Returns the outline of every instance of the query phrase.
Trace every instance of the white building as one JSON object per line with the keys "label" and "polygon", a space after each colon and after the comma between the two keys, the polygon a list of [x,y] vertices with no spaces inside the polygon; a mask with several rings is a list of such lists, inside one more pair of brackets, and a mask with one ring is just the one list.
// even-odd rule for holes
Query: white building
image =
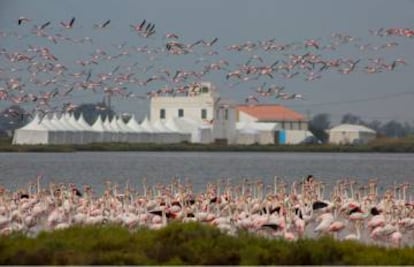
{"label": "white building", "polygon": [[230,144],[236,143],[236,137],[237,133],[236,128],[236,122],[237,118],[236,105],[229,101],[225,101],[220,99],[215,106],[215,116],[213,120],[213,138],[215,142]]}
{"label": "white building", "polygon": [[175,118],[188,118],[200,123],[210,121],[214,118],[214,107],[216,98],[215,93],[215,88],[208,82],[204,82],[194,86],[188,90],[191,92],[186,96],[159,96],[151,98],[150,109],[150,122],[154,123],[159,120],[169,120]]}
{"label": "white building", "polygon": [[[152,125],[170,121],[175,120],[178,125],[191,122],[196,127],[184,127],[191,128],[188,133],[192,135],[191,140],[197,142],[206,143],[206,140],[211,139],[210,142],[224,142],[230,144],[235,143],[235,128],[236,116],[235,105],[225,102],[218,97],[215,89],[210,82],[202,82],[200,83],[191,85],[187,96],[159,96],[151,98],[150,109],[150,122]],[[210,128],[211,134],[208,133],[208,128]],[[179,123],[180,120],[184,121],[185,123]]]}
{"label": "white building", "polygon": [[376,137],[376,132],[368,127],[361,125],[345,124],[341,124],[326,131],[329,135],[329,143],[336,144],[364,144],[375,139]]}

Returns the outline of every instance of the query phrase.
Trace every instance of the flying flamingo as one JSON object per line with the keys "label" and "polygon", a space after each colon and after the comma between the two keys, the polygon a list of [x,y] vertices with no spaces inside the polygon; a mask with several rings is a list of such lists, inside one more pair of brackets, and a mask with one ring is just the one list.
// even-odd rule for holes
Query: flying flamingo
{"label": "flying flamingo", "polygon": [[18,18],[18,25],[21,25],[27,22],[31,21],[31,19],[21,16]]}
{"label": "flying flamingo", "polygon": [[70,29],[72,28],[75,21],[75,17],[72,17],[72,18],[68,23],[64,22],[60,22],[61,25],[66,29]]}
{"label": "flying flamingo", "polygon": [[108,20],[107,20],[104,22],[100,24],[94,24],[94,27],[99,29],[103,29],[108,26],[111,21],[109,18]]}

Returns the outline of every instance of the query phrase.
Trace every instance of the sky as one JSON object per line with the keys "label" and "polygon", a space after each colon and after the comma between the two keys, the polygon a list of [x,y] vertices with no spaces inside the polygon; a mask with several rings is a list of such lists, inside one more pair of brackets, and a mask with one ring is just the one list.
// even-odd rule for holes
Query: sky
{"label": "sky", "polygon": [[[204,65],[222,60],[228,61],[229,65],[219,71],[211,71],[201,78],[213,82],[221,96],[243,103],[246,97],[255,94],[254,89],[263,84],[283,86],[286,92],[301,94],[305,99],[283,100],[273,97],[258,97],[259,103],[275,103],[285,105],[311,117],[320,113],[329,113],[332,121],[339,121],[345,113],[351,113],[367,120],[413,122],[414,39],[401,36],[378,36],[369,32],[384,28],[414,28],[413,19],[414,1],[406,0],[391,1],[387,0],[351,0],[343,1],[321,0],[288,0],[284,1],[266,0],[211,0],[207,1],[195,0],[146,1],[78,0],[57,1],[49,0],[1,0],[0,6],[0,49],[9,53],[16,51],[27,53],[28,47],[47,47],[68,69],[58,83],[42,87],[31,83],[26,62],[9,62],[4,53],[0,54],[0,88],[6,86],[6,81],[12,77],[21,79],[24,84],[24,93],[43,93],[58,88],[61,93],[72,80],[70,73],[91,71],[91,81],[101,73],[107,73],[119,66],[118,74],[134,72],[133,78],[144,80],[167,69],[173,74],[178,70],[202,70]],[[245,82],[225,78],[226,74],[238,68],[254,55],[262,57],[263,63],[253,59],[252,64],[261,65],[270,65],[276,61],[280,63],[291,55],[302,55],[309,51],[326,59],[342,58],[360,61],[352,73],[347,76],[333,70],[324,71],[319,79],[307,81],[302,74],[291,79],[285,79],[275,73],[273,78],[262,76],[258,79]],[[272,39],[276,42],[302,44],[307,40],[315,40],[321,45],[329,45],[335,33],[352,36],[352,41],[341,45],[334,50],[307,48],[267,52],[262,49],[238,52],[227,48],[232,44],[257,43]],[[112,97],[114,111],[132,113],[141,119],[149,112],[149,100],[136,97]],[[179,35],[178,42],[189,44],[201,39],[207,41],[219,38],[211,47],[195,47],[189,55],[170,55],[165,50],[165,44],[173,40],[164,38],[164,33],[175,33]],[[96,91],[75,89],[65,97],[53,99],[51,106],[59,106],[69,102],[76,105],[87,102],[100,101],[104,95],[101,88]],[[147,92],[172,85],[169,81],[157,81],[142,85],[130,83],[121,85],[132,95],[145,96]],[[398,65],[394,70],[371,74],[366,73],[364,67],[370,65],[370,60],[379,58],[388,64],[397,59],[403,59],[408,65]],[[76,61],[89,59],[98,48],[113,56],[123,51],[129,51],[127,55],[111,60],[100,60],[98,65],[81,66]],[[45,29],[49,35],[69,36],[73,40],[94,40],[76,43],[71,41],[60,40],[55,44],[46,38],[35,36],[30,30],[48,21],[52,23]],[[145,19],[147,23],[155,24],[156,34],[145,39],[129,27],[140,23]],[[77,17],[73,28],[69,30],[63,29],[59,22],[68,22],[73,17]],[[92,26],[108,19],[112,20],[105,29],[96,29]],[[141,53],[135,50],[140,47],[161,49],[156,52]],[[22,15],[31,20],[18,26],[17,19]],[[40,73],[37,77],[42,80],[50,79],[49,75]],[[6,107],[11,103],[0,99],[0,108]],[[380,47],[391,42],[398,45],[387,48]],[[207,51],[215,51],[214,56],[207,55]],[[25,103],[28,109],[32,108],[33,103]],[[362,50],[360,45],[365,45],[370,48]],[[109,88],[115,84],[106,84]]]}

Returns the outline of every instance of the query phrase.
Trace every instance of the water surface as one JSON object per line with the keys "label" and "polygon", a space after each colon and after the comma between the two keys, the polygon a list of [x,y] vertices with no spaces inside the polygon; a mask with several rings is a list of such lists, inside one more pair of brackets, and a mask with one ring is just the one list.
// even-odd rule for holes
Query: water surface
{"label": "water surface", "polygon": [[223,178],[230,178],[233,183],[240,183],[244,178],[254,179],[258,178],[263,179],[266,183],[271,184],[275,175],[289,182],[306,177],[309,173],[331,185],[339,179],[349,177],[363,183],[372,178],[378,178],[381,185],[386,186],[401,182],[414,182],[414,154],[362,153],[293,153],[261,152],[77,152],[73,153],[0,153],[0,183],[10,189],[14,189],[24,186],[37,175],[43,174],[42,184],[46,185],[49,181],[92,185],[98,193],[104,189],[104,181],[109,180],[116,182],[123,186],[128,179],[131,185],[140,188],[144,176],[150,184],[170,182],[172,177],[177,176],[183,179],[186,177],[191,180],[196,190],[204,189],[207,183]]}

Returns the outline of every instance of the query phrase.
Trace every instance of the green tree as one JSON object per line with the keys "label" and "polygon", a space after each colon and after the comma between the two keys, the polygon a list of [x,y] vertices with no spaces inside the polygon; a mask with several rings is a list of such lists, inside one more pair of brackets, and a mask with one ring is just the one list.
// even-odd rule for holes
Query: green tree
{"label": "green tree", "polygon": [[381,133],[385,135],[385,136],[397,138],[406,136],[408,133],[407,134],[406,129],[400,122],[393,120],[391,120],[383,125],[381,128]]}
{"label": "green tree", "polygon": [[108,115],[110,119],[117,114],[113,110],[104,103],[100,102],[95,104],[93,103],[88,103],[79,105],[74,112],[75,118],[79,118],[80,114],[83,114],[85,121],[89,123],[91,125],[95,122],[99,115],[101,115],[102,119],[105,119]]}
{"label": "green tree", "polygon": [[318,114],[316,115],[310,120],[309,125],[309,130],[320,140],[325,143],[328,139],[328,135],[325,131],[330,128],[330,119],[329,114],[323,113],[322,114]]}
{"label": "green tree", "polygon": [[13,105],[9,107],[0,112],[0,132],[12,131],[16,129],[20,128],[27,124],[27,123],[29,119],[29,115],[23,108],[18,105]]}
{"label": "green tree", "polygon": [[370,128],[374,130],[378,133],[380,133],[381,132],[382,122],[378,120],[374,120],[372,121],[365,124],[365,125]]}
{"label": "green tree", "polygon": [[354,124],[364,124],[363,120],[358,116],[350,113],[346,113],[348,114],[343,115],[341,122],[341,123]]}

